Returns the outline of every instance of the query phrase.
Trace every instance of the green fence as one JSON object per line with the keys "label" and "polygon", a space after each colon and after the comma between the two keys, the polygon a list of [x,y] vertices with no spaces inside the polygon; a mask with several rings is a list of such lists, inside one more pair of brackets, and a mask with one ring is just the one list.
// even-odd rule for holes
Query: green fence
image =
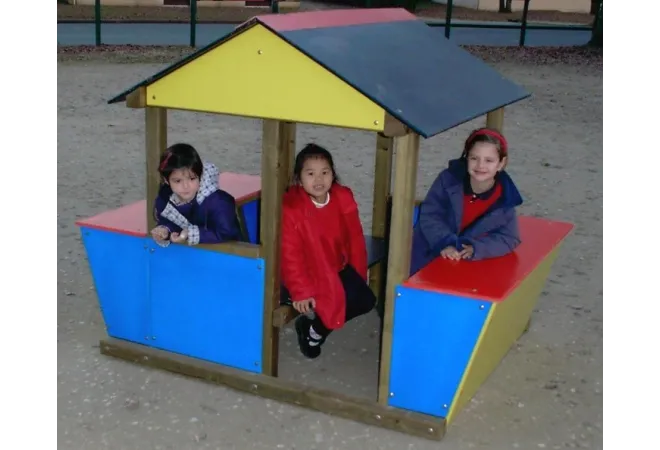
{"label": "green fence", "polygon": [[[520,29],[519,45],[524,47],[528,30],[585,31],[592,31],[592,44],[602,46],[602,14],[603,8],[601,0],[599,10],[592,25],[534,24],[528,24],[529,7],[531,0],[525,0],[521,23],[491,23],[487,22],[475,23],[452,23],[453,5],[453,0],[447,0],[446,16],[444,22],[427,22],[430,27],[445,27],[444,33],[446,38],[450,37],[452,28],[512,29]],[[404,7],[413,12],[419,0],[346,0],[346,2],[359,6],[370,7]],[[196,47],[197,10],[197,0],[190,0],[190,39],[188,44],[192,47]],[[102,23],[101,10],[101,0],[95,0],[95,42],[97,46],[102,45],[101,32]],[[271,0],[271,12],[279,13],[278,0]]]}

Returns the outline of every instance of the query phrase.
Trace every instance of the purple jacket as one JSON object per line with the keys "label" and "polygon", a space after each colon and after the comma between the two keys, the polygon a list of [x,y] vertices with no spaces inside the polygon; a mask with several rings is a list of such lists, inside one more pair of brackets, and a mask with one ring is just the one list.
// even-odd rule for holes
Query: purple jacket
{"label": "purple jacket", "polygon": [[520,238],[515,208],[523,203],[521,195],[509,175],[504,171],[500,172],[497,179],[502,187],[502,196],[489,210],[461,233],[459,231],[462,217],[464,185],[468,176],[465,160],[461,158],[449,162],[448,168],[440,173],[429,190],[426,197],[420,206],[419,218],[414,228],[413,233],[410,275],[414,274],[440,255],[441,251],[448,246],[453,245],[460,251],[465,243],[474,247],[473,260],[477,260],[502,256],[512,252],[520,243]]}
{"label": "purple jacket", "polygon": [[[199,190],[194,200],[184,204],[180,204],[177,197],[173,193],[169,185],[163,183],[154,204],[154,214],[158,224],[166,227],[172,232],[181,232],[184,227],[188,230],[188,245],[219,243],[234,240],[242,240],[236,209],[235,199],[228,193],[218,188],[218,170],[212,163],[204,163]],[[167,240],[164,246],[170,245]]]}

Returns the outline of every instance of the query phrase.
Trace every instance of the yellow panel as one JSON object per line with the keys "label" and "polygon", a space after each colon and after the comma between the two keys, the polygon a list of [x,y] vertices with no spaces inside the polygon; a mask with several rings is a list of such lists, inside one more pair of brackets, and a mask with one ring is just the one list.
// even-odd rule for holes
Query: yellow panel
{"label": "yellow panel", "polygon": [[147,87],[147,105],[179,109],[299,122],[378,131],[383,131],[385,112],[381,107],[336,77],[305,55],[262,26],[257,25],[195,59]]}
{"label": "yellow panel", "polygon": [[499,364],[513,344],[524,332],[530,317],[544,286],[552,265],[558,254],[558,245],[503,302],[494,304],[490,311],[453,401],[446,422],[450,423],[477,391]]}

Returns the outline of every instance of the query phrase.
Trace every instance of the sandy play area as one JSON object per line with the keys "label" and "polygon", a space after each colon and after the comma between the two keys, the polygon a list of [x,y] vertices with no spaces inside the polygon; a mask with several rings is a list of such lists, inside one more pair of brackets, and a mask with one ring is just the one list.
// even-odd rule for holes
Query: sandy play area
{"label": "sandy play area", "polygon": [[[106,100],[161,68],[164,64],[127,64],[91,59],[58,62],[58,447],[66,450],[236,449],[346,449],[525,449],[602,448],[602,67],[555,64],[537,65],[512,61],[495,64],[502,73],[531,90],[532,97],[508,109],[504,127],[512,148],[509,170],[526,200],[519,212],[573,222],[577,226],[565,244],[533,316],[533,325],[453,424],[442,442],[438,443],[325,415],[167,373],[148,369],[100,355],[97,343],[106,333],[75,220],[144,198],[143,112],[106,104]],[[375,311],[330,336],[320,359],[310,362],[299,355],[292,326],[286,328],[281,341],[281,376],[359,396],[376,398],[378,320]],[[175,112],[169,114],[169,142],[187,141],[223,170],[260,174],[260,122],[253,120]],[[370,227],[375,136],[369,133],[300,125],[298,129],[298,147],[312,140],[328,147],[335,156],[340,176],[356,191],[365,229]],[[464,136],[483,119],[422,142],[417,190],[421,197],[449,158],[459,154]]]}

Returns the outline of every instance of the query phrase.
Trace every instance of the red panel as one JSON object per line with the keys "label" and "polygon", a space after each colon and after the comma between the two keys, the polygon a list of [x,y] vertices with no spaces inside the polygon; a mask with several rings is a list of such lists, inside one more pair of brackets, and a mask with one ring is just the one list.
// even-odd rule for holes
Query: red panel
{"label": "red panel", "polygon": [[142,200],[135,203],[112,210],[104,212],[90,218],[76,221],[77,226],[85,227],[120,233],[134,236],[143,237],[147,235],[146,216],[146,201]]}
{"label": "red panel", "polygon": [[521,236],[521,243],[514,253],[503,257],[479,261],[454,261],[438,258],[402,284],[408,287],[448,294],[481,299],[494,302],[502,302],[541,262],[566,236],[573,228],[573,224],[531,217],[519,217]]}
{"label": "red panel", "polygon": [[[76,221],[77,226],[93,228],[141,237],[147,236],[146,211],[146,201],[142,200],[132,204],[108,211],[86,219]],[[224,172],[218,176],[220,188],[228,192],[236,199],[238,204],[254,198],[260,194],[261,182],[259,176]]]}
{"label": "red panel", "polygon": [[242,203],[256,197],[260,194],[261,184],[260,176],[228,172],[224,172],[219,175],[219,187],[232,195],[235,199],[237,203]]}
{"label": "red panel", "polygon": [[334,27],[387,22],[417,20],[417,17],[402,8],[378,8],[374,9],[353,9],[316,11],[259,16],[256,18],[261,22],[275,31],[286,31],[306,29]]}

